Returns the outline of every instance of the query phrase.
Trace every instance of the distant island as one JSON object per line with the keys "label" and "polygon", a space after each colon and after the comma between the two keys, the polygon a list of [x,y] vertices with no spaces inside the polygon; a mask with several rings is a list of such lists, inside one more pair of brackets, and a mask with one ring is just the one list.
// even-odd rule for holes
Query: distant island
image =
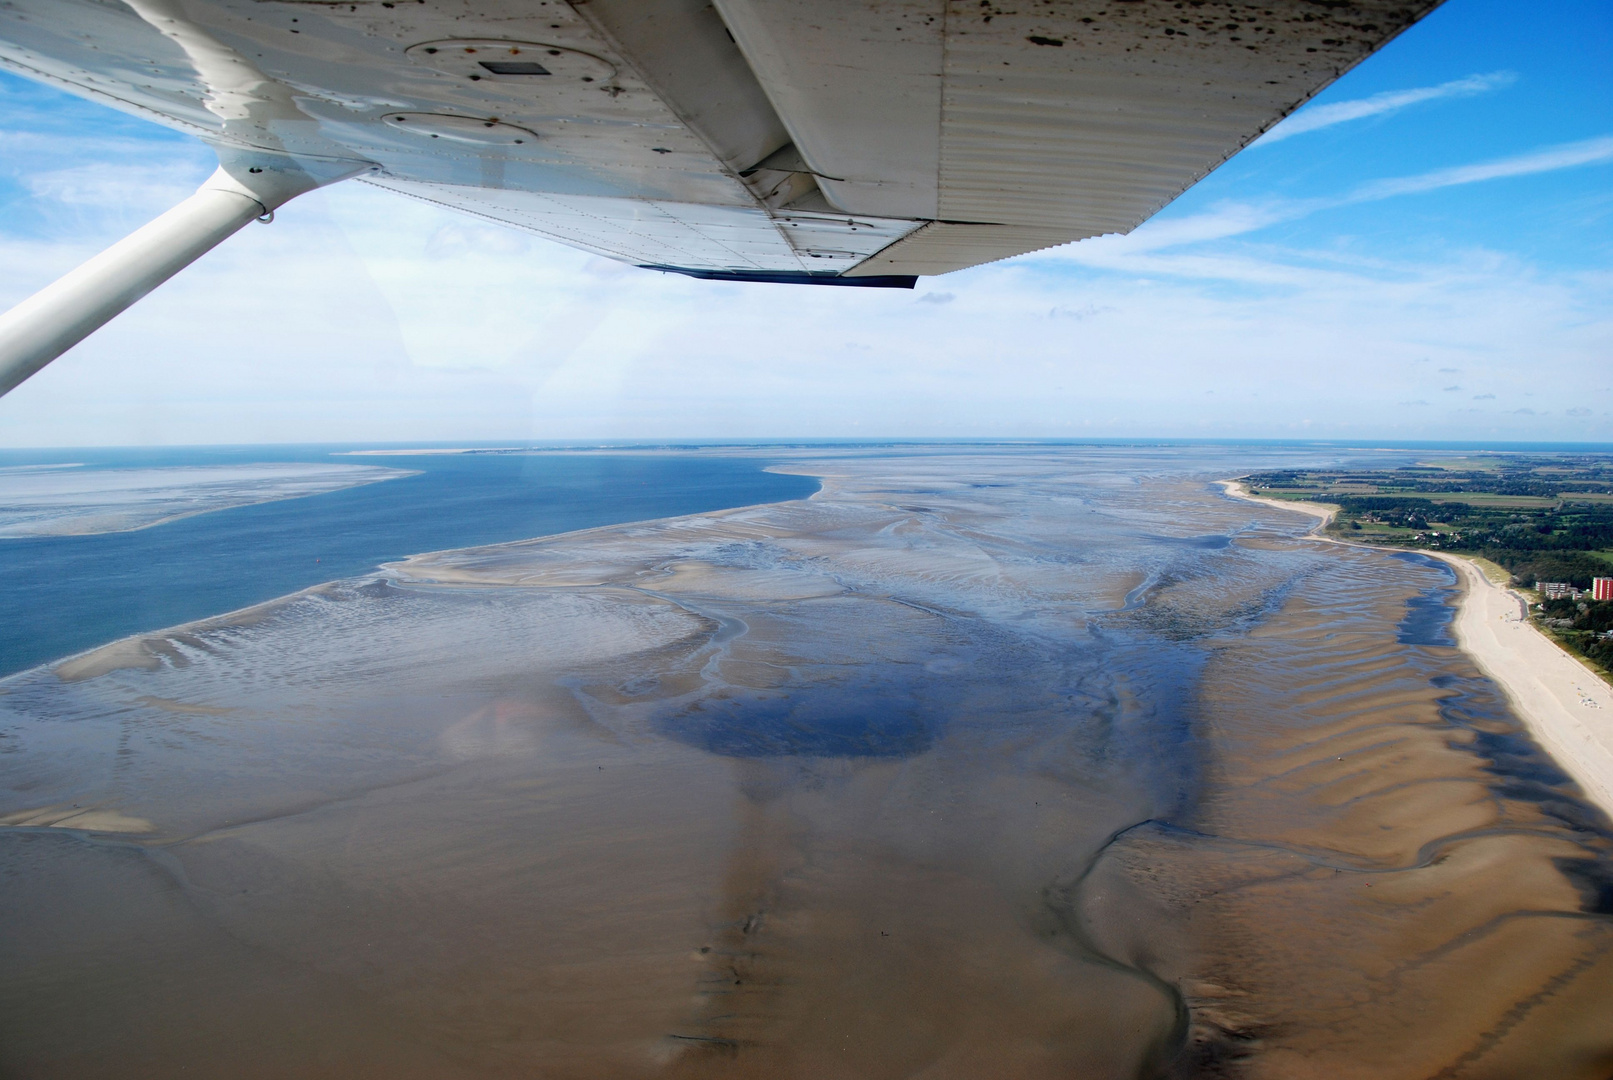
{"label": "distant island", "polygon": [[1253,495],[1268,499],[1318,502],[1337,508],[1326,528],[1327,535],[1354,542],[1461,554],[1482,563],[1494,578],[1505,578],[1526,596],[1533,621],[1571,651],[1587,659],[1606,679],[1613,670],[1613,455],[1541,455],[1496,453],[1438,459],[1390,469],[1280,470],[1251,474],[1241,481]]}

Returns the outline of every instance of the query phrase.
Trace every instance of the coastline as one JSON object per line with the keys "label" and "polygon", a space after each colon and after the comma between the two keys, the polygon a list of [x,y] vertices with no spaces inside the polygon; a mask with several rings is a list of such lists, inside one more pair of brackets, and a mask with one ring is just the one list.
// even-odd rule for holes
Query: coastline
{"label": "coastline", "polygon": [[[121,497],[125,488],[162,512],[151,519],[185,517],[160,527],[124,528],[86,537],[53,536],[0,540],[9,557],[0,564],[0,678],[71,659],[83,652],[253,606],[337,579],[370,573],[381,564],[419,553],[519,539],[809,495],[819,486],[809,478],[765,472],[770,457],[670,455],[658,460],[604,454],[590,460],[424,459],[443,463],[426,468],[393,469],[409,461],[387,458],[386,466],[345,464],[294,462],[297,472],[255,464],[217,473],[200,452],[142,457],[144,474],[129,470],[66,490],[59,502],[83,504],[82,491],[94,487]],[[230,485],[213,483],[221,475],[246,492],[245,476],[268,475],[278,494],[295,487],[286,477],[308,475],[351,485],[328,499],[264,499],[215,514],[210,500]],[[174,513],[186,477],[198,477],[195,501]],[[407,477],[406,486],[352,485],[353,480],[379,477]],[[35,503],[45,504],[48,481],[34,478]],[[420,513],[421,505],[450,507],[452,512]],[[195,550],[211,551],[214,557],[194,559]],[[139,488],[142,474],[156,486]]]}
{"label": "coastline", "polygon": [[[263,476],[242,478],[233,489],[209,491],[228,481],[220,480],[204,484],[202,489],[170,486],[168,494],[149,494],[149,486],[135,499],[119,499],[116,492],[92,490],[84,493],[87,502],[29,502],[26,497],[5,496],[7,517],[0,517],[0,540],[37,540],[132,533],[211,513],[323,495],[419,475],[421,471],[369,465],[335,465],[337,469],[362,471],[362,475],[337,478],[320,479],[321,468],[301,470],[307,475],[299,477],[295,468],[277,469]],[[107,471],[147,475],[175,472],[184,467],[157,466]],[[264,469],[265,465],[200,467],[216,469]],[[23,516],[20,507],[32,509],[35,516]]]}
{"label": "coastline", "polygon": [[[1499,688],[1536,741],[1602,811],[1613,816],[1613,688],[1527,620],[1525,601],[1509,589],[1490,580],[1474,560],[1452,553],[1419,551],[1452,566],[1464,586],[1453,626],[1459,646]],[[1341,545],[1348,542],[1316,534],[1330,522],[1335,511],[1321,505],[1268,499],[1255,496],[1238,480],[1219,481],[1229,497],[1318,518],[1311,531],[1312,538]]]}
{"label": "coastline", "polygon": [[[1240,480],[1217,481],[1228,496],[1239,500],[1263,505],[1276,509],[1294,511],[1319,519],[1310,531],[1313,535],[1327,526],[1335,515],[1338,508],[1329,504],[1271,499],[1254,495]],[[1333,542],[1340,542],[1328,537],[1319,536],[1315,538]]]}

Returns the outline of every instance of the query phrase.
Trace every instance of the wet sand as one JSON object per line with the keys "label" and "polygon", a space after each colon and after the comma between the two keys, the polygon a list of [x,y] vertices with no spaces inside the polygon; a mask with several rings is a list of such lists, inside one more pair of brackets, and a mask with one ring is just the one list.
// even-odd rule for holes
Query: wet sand
{"label": "wet sand", "polygon": [[[1534,626],[1527,618],[1527,599],[1491,580],[1475,562],[1458,555],[1432,552],[1428,555],[1454,567],[1464,584],[1455,625],[1456,637],[1480,669],[1504,691],[1511,706],[1539,742],[1605,813],[1613,814],[1613,688]],[[1229,481],[1222,485],[1233,497],[1320,518],[1319,528],[1330,521],[1333,511],[1327,507],[1253,497],[1242,484]]]}
{"label": "wet sand", "polygon": [[799,458],[787,467],[825,478],[813,499],[414,558],[374,580],[341,582],[0,682],[0,1073],[34,1076],[424,1076],[669,1077],[1606,1076],[1613,1067],[1613,847],[1604,817],[1556,770],[1448,632],[1457,583],[1440,563],[1317,543],[1285,516],[1220,497],[1211,464],[1190,456],[1074,449]]}

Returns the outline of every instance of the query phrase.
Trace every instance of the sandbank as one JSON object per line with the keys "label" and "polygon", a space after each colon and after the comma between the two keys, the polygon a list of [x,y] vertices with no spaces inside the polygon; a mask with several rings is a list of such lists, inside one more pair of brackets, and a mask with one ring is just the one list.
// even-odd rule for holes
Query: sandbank
{"label": "sandbank", "polygon": [[0,471],[0,539],[93,535],[140,530],[215,511],[309,496],[415,475],[415,471],[371,465],[334,464],[318,462],[269,462],[263,463],[86,469],[79,465],[26,466]]}
{"label": "sandbank", "polygon": [[340,451],[332,456],[426,456],[517,453],[532,450],[532,447],[512,446],[496,447],[411,448],[367,449],[360,450]]}
{"label": "sandbank", "polygon": [[[1489,579],[1475,560],[1450,553],[1419,551],[1453,566],[1464,586],[1454,626],[1459,645],[1503,692],[1534,738],[1605,813],[1613,814],[1613,688],[1531,623],[1527,617],[1527,601],[1517,593]],[[1221,485],[1231,497],[1318,518],[1313,534],[1326,526],[1336,509],[1319,505],[1260,498],[1238,481],[1222,481]],[[1329,543],[1347,543],[1330,537],[1315,537]]]}

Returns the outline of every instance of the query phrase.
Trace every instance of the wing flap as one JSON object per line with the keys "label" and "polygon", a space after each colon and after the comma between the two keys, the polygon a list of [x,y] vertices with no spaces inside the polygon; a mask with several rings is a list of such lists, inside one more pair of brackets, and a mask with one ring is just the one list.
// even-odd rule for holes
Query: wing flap
{"label": "wing flap", "polygon": [[492,189],[460,185],[424,184],[383,177],[367,179],[377,186],[539,234],[577,248],[641,266],[717,273],[834,274],[858,265],[923,223],[851,218],[844,215],[790,211],[776,214],[756,208]]}
{"label": "wing flap", "polygon": [[881,275],[938,275],[1051,247],[1081,239],[1082,235],[1056,233],[1042,227],[945,222],[931,222],[846,272],[846,276]]}
{"label": "wing flap", "polygon": [[[991,0],[715,0],[800,151],[817,172],[824,195],[842,210],[939,219],[856,272],[899,272],[894,265],[958,268],[976,250],[983,261],[1104,233],[1129,231],[1434,6],[1438,0],[1276,0],[1266,5],[1165,0],[1051,0],[1012,6]],[[963,229],[965,223],[1014,229]]]}

